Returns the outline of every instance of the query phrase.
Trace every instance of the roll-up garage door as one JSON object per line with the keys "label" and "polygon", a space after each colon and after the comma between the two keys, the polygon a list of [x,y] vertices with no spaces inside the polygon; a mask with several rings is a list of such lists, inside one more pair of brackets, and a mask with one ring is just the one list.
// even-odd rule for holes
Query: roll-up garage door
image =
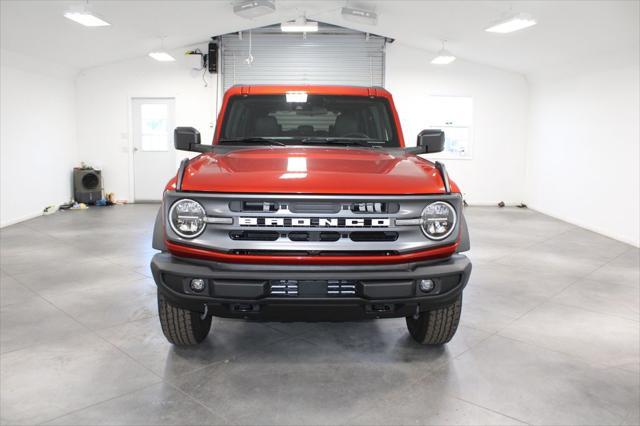
{"label": "roll-up garage door", "polygon": [[[384,86],[385,38],[324,24],[320,24],[318,33],[308,33],[305,38],[301,33],[281,33],[279,26],[268,27],[220,36],[222,81],[224,91],[237,84],[320,84],[335,85]],[[252,55],[252,62],[247,59]]]}

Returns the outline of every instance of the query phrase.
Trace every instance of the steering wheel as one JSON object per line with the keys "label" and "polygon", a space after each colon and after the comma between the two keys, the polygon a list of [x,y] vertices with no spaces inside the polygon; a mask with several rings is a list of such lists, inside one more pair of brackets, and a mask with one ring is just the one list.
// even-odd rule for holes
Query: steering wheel
{"label": "steering wheel", "polygon": [[361,132],[350,132],[343,135],[340,135],[340,137],[348,138],[351,137],[363,137],[367,139],[369,139],[369,135],[366,134]]}

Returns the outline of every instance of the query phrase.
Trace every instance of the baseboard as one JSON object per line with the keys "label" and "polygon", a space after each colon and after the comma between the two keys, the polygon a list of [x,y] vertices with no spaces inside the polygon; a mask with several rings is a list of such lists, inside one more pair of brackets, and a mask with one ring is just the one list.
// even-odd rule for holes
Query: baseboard
{"label": "baseboard", "polygon": [[[498,205],[499,201],[473,201],[465,200],[469,206],[474,207],[499,207]],[[515,207],[520,205],[522,201],[515,202],[511,202],[505,201],[505,207]]]}
{"label": "baseboard", "polygon": [[39,213],[31,213],[18,218],[0,222],[0,228],[4,228],[8,226],[14,225],[40,216],[44,213],[40,212],[37,212]]}

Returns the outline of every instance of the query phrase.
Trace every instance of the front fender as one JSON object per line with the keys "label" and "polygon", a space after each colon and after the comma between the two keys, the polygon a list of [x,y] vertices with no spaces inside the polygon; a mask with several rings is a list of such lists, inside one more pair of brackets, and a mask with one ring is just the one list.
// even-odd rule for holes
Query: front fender
{"label": "front fender", "polygon": [[467,223],[464,214],[461,214],[461,228],[460,243],[456,251],[457,252],[465,252],[470,250],[470,238]]}
{"label": "front fender", "polygon": [[155,222],[154,227],[152,242],[152,248],[164,252],[168,251],[167,250],[164,237],[163,210],[163,207],[161,206],[157,214]]}

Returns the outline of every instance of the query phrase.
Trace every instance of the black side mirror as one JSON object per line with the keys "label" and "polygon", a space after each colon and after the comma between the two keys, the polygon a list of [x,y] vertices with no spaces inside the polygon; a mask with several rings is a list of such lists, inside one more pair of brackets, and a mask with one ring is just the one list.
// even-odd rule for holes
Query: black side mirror
{"label": "black side mirror", "polygon": [[198,147],[201,143],[201,136],[199,131],[192,127],[177,127],[174,131],[174,145],[177,150],[190,151],[199,151]]}
{"label": "black side mirror", "polygon": [[445,135],[444,131],[437,129],[428,129],[420,132],[417,137],[417,146],[423,149],[423,153],[432,153],[441,152],[444,150],[445,140]]}

